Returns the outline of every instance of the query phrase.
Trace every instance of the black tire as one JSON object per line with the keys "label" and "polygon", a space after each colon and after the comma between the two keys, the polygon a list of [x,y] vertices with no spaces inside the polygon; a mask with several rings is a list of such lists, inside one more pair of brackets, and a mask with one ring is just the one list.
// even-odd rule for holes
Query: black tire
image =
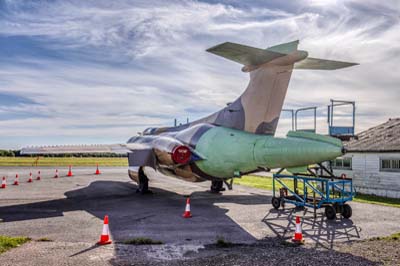
{"label": "black tire", "polygon": [[273,197],[271,201],[272,206],[277,210],[278,210],[281,204],[281,199],[276,197]]}
{"label": "black tire", "polygon": [[148,178],[144,172],[143,167],[140,167],[138,173],[139,181],[138,188],[136,191],[137,193],[144,194],[148,194],[153,193],[149,190],[148,183],[149,179]]}
{"label": "black tire", "polygon": [[212,193],[218,193],[222,191],[225,191],[225,188],[223,186],[223,181],[221,180],[213,180],[211,184],[211,188],[210,189]]}
{"label": "black tire", "polygon": [[325,216],[326,216],[328,220],[332,220],[336,219],[336,211],[334,207],[329,205],[325,207]]}
{"label": "black tire", "polygon": [[352,215],[352,209],[350,205],[346,204],[343,205],[342,216],[346,219],[347,219],[351,217]]}

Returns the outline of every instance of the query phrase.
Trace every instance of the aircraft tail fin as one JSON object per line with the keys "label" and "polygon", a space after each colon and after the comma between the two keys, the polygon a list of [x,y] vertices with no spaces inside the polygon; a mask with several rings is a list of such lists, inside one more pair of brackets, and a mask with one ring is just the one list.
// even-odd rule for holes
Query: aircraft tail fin
{"label": "aircraft tail fin", "polygon": [[287,55],[297,50],[299,42],[299,40],[296,40],[294,41],[273,46],[272,46],[264,50],[270,51]]}
{"label": "aircraft tail fin", "polygon": [[293,69],[308,69],[331,70],[352,66],[357,64],[345,62],[312,58],[308,58],[308,53],[297,49],[299,40],[273,46],[266,49],[262,49],[234,43],[226,42],[210,48],[207,51],[244,65],[241,71],[250,72],[250,81],[247,88],[240,97],[223,109],[205,118],[195,121],[192,124],[205,122],[258,134],[268,134],[272,135],[275,133],[291,76]]}

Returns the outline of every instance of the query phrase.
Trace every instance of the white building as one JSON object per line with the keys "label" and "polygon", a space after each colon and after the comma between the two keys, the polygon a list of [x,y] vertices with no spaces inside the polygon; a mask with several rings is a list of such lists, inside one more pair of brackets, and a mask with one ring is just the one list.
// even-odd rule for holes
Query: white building
{"label": "white building", "polygon": [[344,156],[336,159],[332,165],[335,175],[340,175],[344,173],[349,177],[353,177],[353,184],[356,191],[365,194],[370,194],[394,198],[400,198],[400,118],[390,119],[384,123],[360,133],[355,139],[351,140],[345,144],[347,152]]}

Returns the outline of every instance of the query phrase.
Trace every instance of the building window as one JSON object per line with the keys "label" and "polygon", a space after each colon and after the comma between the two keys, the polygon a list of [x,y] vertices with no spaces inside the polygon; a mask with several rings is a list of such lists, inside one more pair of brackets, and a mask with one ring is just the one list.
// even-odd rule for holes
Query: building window
{"label": "building window", "polygon": [[381,158],[380,161],[380,171],[386,171],[393,172],[391,171],[400,172],[400,159],[390,158]]}
{"label": "building window", "polygon": [[336,159],[332,161],[332,168],[336,169],[340,169],[351,170],[352,168],[352,158],[350,157],[344,157],[342,158],[336,158]]}

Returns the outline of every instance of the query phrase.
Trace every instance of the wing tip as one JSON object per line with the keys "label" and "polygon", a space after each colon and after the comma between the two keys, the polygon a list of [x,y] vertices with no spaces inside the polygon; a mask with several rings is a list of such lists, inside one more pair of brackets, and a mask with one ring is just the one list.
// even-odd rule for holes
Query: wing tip
{"label": "wing tip", "polygon": [[205,50],[208,52],[213,53],[213,51],[214,51],[223,46],[231,44],[231,42],[223,42],[225,43],[221,43],[213,46]]}
{"label": "wing tip", "polygon": [[348,62],[343,62],[342,61],[343,65],[336,68],[337,69],[347,68],[350,67],[360,65],[360,63]]}

